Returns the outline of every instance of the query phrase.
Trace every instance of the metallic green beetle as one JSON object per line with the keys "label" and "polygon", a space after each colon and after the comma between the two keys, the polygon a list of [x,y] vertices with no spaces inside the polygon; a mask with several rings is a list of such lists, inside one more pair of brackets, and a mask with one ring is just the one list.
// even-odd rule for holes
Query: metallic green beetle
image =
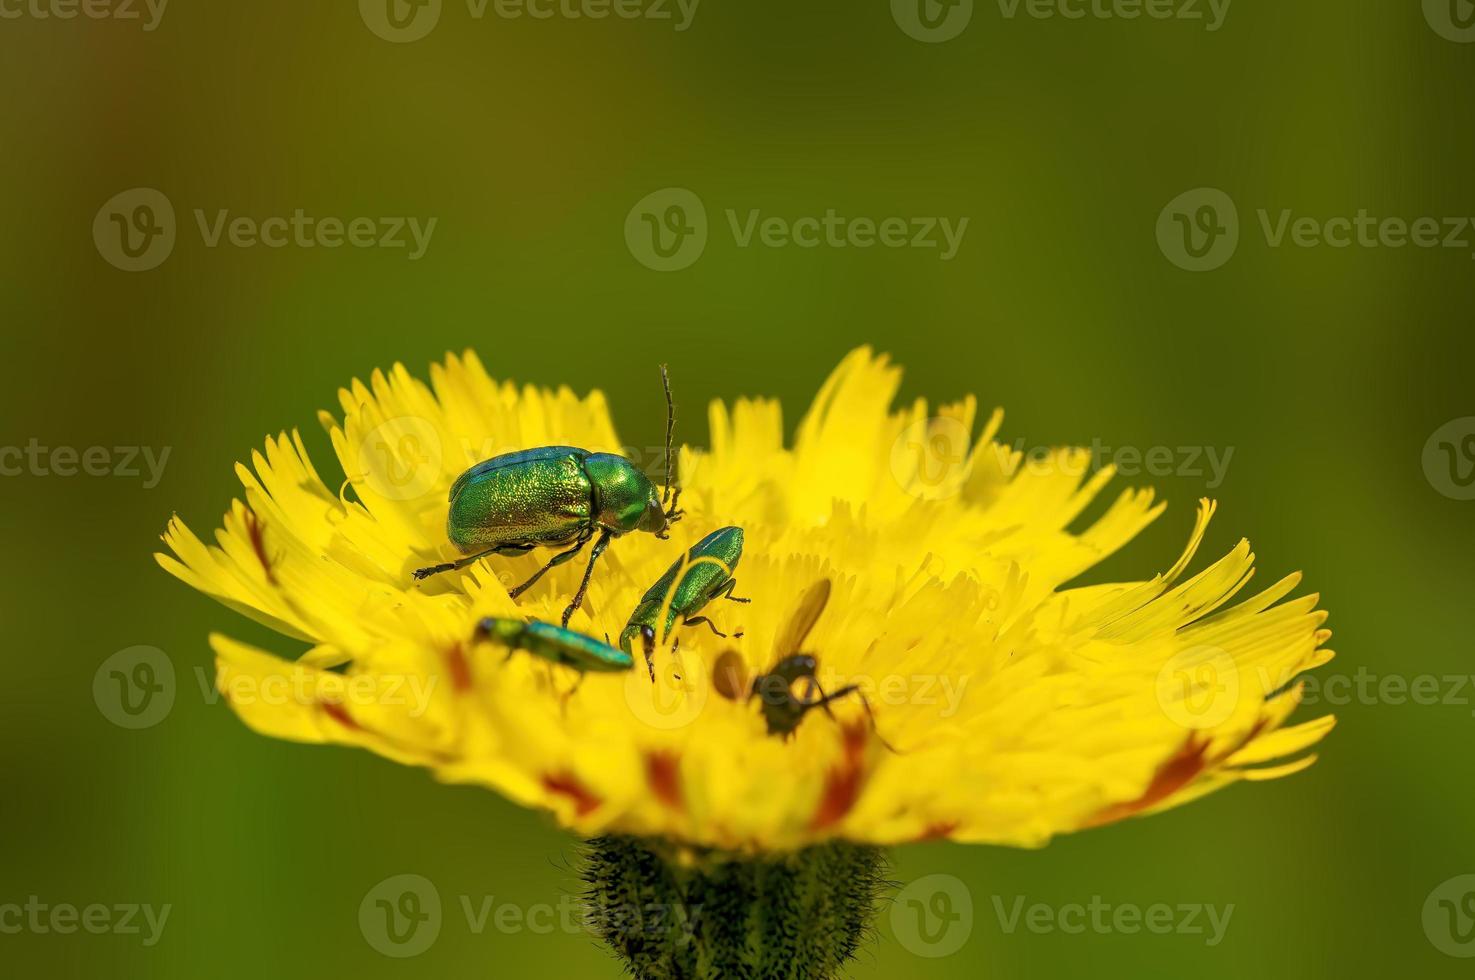
{"label": "metallic green beetle", "polygon": [[722,597],[743,604],[750,600],[731,595],[737,582],[732,574],[741,559],[744,537],[742,527],[728,526],[711,532],[674,563],[647,591],[631,615],[619,638],[619,646],[627,653],[632,653],[636,636],[643,638],[648,667],[653,671],[651,660],[657,636],[657,623],[665,609],[664,626],[659,632],[662,637],[668,636],[680,617],[682,626],[706,625],[719,636],[725,637],[707,617],[695,615],[711,601]]}
{"label": "metallic green beetle", "polygon": [[633,659],[630,654],[597,639],[550,623],[498,617],[486,617],[479,621],[475,629],[475,639],[493,642],[509,648],[509,658],[512,652],[522,650],[546,660],[583,672],[613,672],[632,669]]}
{"label": "metallic green beetle", "polygon": [[415,580],[458,569],[487,556],[523,554],[538,547],[571,545],[509,594],[516,599],[555,566],[574,558],[598,533],[579,590],[561,616],[564,627],[585,597],[594,566],[612,537],[641,530],[665,539],[670,524],[680,519],[680,488],[672,486],[674,409],[665,365],[661,370],[667,400],[666,487],[660,495],[652,482],[624,457],[566,446],[552,446],[503,454],[475,465],[459,476],[450,489],[447,539],[466,557],[414,571]]}

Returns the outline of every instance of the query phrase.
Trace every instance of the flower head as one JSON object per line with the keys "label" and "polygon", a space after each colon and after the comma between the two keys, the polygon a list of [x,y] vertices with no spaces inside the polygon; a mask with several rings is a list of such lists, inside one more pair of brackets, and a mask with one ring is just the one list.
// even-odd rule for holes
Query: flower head
{"label": "flower head", "polygon": [[[612,542],[570,627],[593,637],[618,636],[647,589],[703,534],[730,524],[745,531],[735,604],[718,598],[703,611],[728,637],[696,624],[657,638],[654,683],[644,669],[587,675],[475,640],[475,624],[486,615],[556,621],[584,572],[579,559],[556,567],[515,601],[508,591],[547,562],[552,550],[486,560],[418,583],[412,570],[457,556],[446,539],[447,489],[462,470],[497,453],[554,444],[621,452],[603,397],[494,382],[471,352],[433,367],[429,386],[399,367],[339,392],[342,417],[321,415],[347,479],[339,493],[319,476],[297,432],[280,434],[237,470],[246,490],[209,546],[174,519],[159,564],[195,588],[309,646],[291,660],[215,635],[219,688],[252,729],[291,740],[359,746],[455,782],[484,784],[581,832],[655,836],[728,851],[785,850],[835,838],[876,845],[934,837],[1037,847],[1055,835],[1173,806],[1239,780],[1264,780],[1304,769],[1333,719],[1285,725],[1300,698],[1295,676],[1330,659],[1316,595],[1294,598],[1296,574],[1232,605],[1251,577],[1254,558],[1246,541],[1196,574],[1188,572],[1215,506],[1204,500],[1182,556],[1146,581],[1073,587],[1069,583],[1124,545],[1164,510],[1148,489],[1127,489],[1083,527],[1081,515],[1114,476],[1109,467],[1090,473],[1090,452],[1066,447],[1029,459],[994,440],[1003,419],[997,410],[979,427],[973,398],[931,411],[923,401],[893,411],[900,371],[864,348],[838,365],[786,447],[780,405],[762,399],[710,406],[710,449],[679,449],[683,518],[666,541],[635,532]],[[807,710],[788,737],[770,733],[751,683],[797,651],[815,655],[817,688],[780,692],[809,704],[823,691],[858,690]]]}

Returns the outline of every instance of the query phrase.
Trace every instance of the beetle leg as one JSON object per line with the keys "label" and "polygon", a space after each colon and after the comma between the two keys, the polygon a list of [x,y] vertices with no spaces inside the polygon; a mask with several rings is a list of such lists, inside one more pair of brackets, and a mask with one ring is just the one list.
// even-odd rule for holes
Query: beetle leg
{"label": "beetle leg", "polygon": [[497,549],[490,550],[460,559],[456,561],[438,564],[433,566],[413,570],[413,577],[417,582],[434,575],[462,568],[476,561],[495,553]]}
{"label": "beetle leg", "polygon": [[750,598],[735,597],[732,593],[736,584],[736,579],[734,578],[729,580],[712,595],[712,599],[724,598],[734,602],[746,604],[751,602]]}
{"label": "beetle leg", "polygon": [[580,672],[574,685],[566,692],[561,696],[561,708],[566,711],[568,702],[581,686],[586,676],[583,672]]}
{"label": "beetle leg", "polygon": [[641,627],[641,636],[644,655],[651,681],[655,683],[655,675],[653,659],[655,647],[655,632],[652,626],[646,625]]}
{"label": "beetle leg", "polygon": [[563,612],[561,625],[566,628],[573,614],[583,603],[592,575],[595,564],[606,548],[612,536],[610,531],[604,530],[595,543],[591,552],[590,558],[578,590],[568,606]]}
{"label": "beetle leg", "polygon": [[532,546],[510,545],[503,545],[453,561],[414,570],[413,577],[417,582],[434,575],[463,568],[483,558],[496,554],[510,555],[524,553],[532,549]]}
{"label": "beetle leg", "polygon": [[516,599],[535,583],[552,568],[569,560],[582,550],[589,541],[591,534],[583,534],[577,541],[574,547],[556,555],[546,564],[523,583],[508,593],[511,598]]}
{"label": "beetle leg", "polygon": [[705,617],[686,618],[682,622],[682,626],[694,626],[704,624],[717,636],[721,638],[727,638],[728,634],[723,633],[719,631],[709,618]]}

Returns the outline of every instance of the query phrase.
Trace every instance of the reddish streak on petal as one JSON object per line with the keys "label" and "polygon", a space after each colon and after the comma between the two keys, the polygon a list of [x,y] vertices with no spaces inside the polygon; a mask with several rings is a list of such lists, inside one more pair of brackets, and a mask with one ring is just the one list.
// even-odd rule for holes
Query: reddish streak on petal
{"label": "reddish streak on petal", "polygon": [[679,756],[672,753],[654,752],[646,756],[646,773],[649,786],[656,797],[670,809],[681,811],[684,807],[679,771]]}
{"label": "reddish streak on petal", "polygon": [[1084,827],[1094,827],[1119,820],[1156,805],[1186,787],[1211,767],[1218,765],[1257,738],[1267,727],[1268,719],[1261,717],[1254,723],[1240,740],[1212,757],[1208,757],[1209,740],[1206,736],[1202,744],[1195,744],[1195,736],[1191,734],[1179,752],[1160,767],[1148,788],[1138,800],[1115,804],[1106,808],[1085,823]]}
{"label": "reddish streak on petal", "polygon": [[361,730],[361,726],[350,716],[341,704],[328,702],[319,702],[323,712],[345,727],[355,730]]}
{"label": "reddish streak on petal", "polygon": [[867,728],[864,724],[844,728],[844,741],[845,757],[843,763],[828,773],[824,792],[820,804],[811,821],[810,829],[817,830],[831,826],[839,821],[851,810],[859,796],[864,775],[862,767]]}
{"label": "reddish streak on petal", "polygon": [[447,655],[450,675],[453,689],[458,692],[464,692],[472,688],[472,678],[471,671],[461,644],[457,643],[451,647]]}
{"label": "reddish streak on petal", "polygon": [[1105,808],[1087,821],[1086,827],[1098,826],[1120,820],[1154,806],[1185,787],[1204,771],[1208,762],[1206,754],[1209,743],[1207,739],[1197,745],[1195,737],[1191,734],[1181,749],[1172,757],[1160,766],[1143,795],[1135,800],[1114,804]]}
{"label": "reddish streak on petal", "polygon": [[944,839],[951,835],[961,824],[957,821],[950,821],[929,825],[915,841],[921,842]]}
{"label": "reddish streak on petal", "polygon": [[257,559],[262,566],[268,583],[274,586],[279,584],[273,571],[272,562],[267,554],[264,536],[264,526],[254,511],[248,508],[243,511],[243,518],[250,542]]}
{"label": "reddish streak on petal", "polygon": [[545,774],[542,781],[544,787],[548,792],[566,796],[574,801],[577,815],[584,816],[597,809],[601,801],[582,785],[575,777],[568,775]]}

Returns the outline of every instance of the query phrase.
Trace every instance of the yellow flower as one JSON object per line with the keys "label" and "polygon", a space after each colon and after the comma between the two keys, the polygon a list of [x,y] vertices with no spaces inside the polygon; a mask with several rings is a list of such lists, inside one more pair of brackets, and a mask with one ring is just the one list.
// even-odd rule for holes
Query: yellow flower
{"label": "yellow flower", "polygon": [[[1333,718],[1285,726],[1300,697],[1294,677],[1331,659],[1316,595],[1291,599],[1298,575],[1229,606],[1252,574],[1253,556],[1246,541],[1194,576],[1186,573],[1215,506],[1204,500],[1182,557],[1150,581],[1071,588],[1070,582],[1124,545],[1163,511],[1150,490],[1125,490],[1087,527],[1078,519],[1113,474],[1089,471],[1090,452],[1065,448],[1029,458],[995,441],[1002,415],[995,411],[977,439],[974,399],[932,410],[923,402],[892,410],[901,372],[865,348],[848,355],[824,385],[787,448],[779,404],[763,399],[710,406],[711,449],[679,451],[686,515],[667,542],[639,532],[615,540],[595,571],[588,599],[569,626],[594,636],[617,635],[642,594],[689,545],[717,526],[742,525],[747,546],[736,576],[747,606],[718,601],[706,610],[729,640],[698,626],[681,629],[656,653],[657,683],[643,669],[580,678],[568,669],[472,641],[473,623],[487,614],[556,620],[584,569],[582,560],[557,567],[516,603],[507,594],[552,554],[496,558],[416,584],[412,569],[457,556],[445,538],[446,489],[463,468],[497,453],[555,443],[620,452],[604,398],[493,382],[472,353],[433,366],[429,387],[400,367],[339,392],[343,419],[321,416],[348,480],[339,494],[320,478],[296,433],[279,435],[237,471],[246,489],[209,547],[175,518],[158,562],[187,584],[309,646],[291,660],[215,635],[219,687],[243,720],[258,732],[299,741],[360,746],[454,782],[482,783],[583,833],[635,834],[739,852],[787,850],[834,838],[876,845],[934,837],[1038,847],[1055,835],[1177,805],[1238,780],[1270,779],[1303,769]],[[790,740],[767,734],[758,702],[727,696],[790,652],[781,639],[805,594],[824,579],[833,586],[828,604],[803,646],[818,657],[825,690],[860,683],[875,720],[854,695],[808,713]],[[739,686],[714,675],[714,663],[729,666],[741,663]]]}

